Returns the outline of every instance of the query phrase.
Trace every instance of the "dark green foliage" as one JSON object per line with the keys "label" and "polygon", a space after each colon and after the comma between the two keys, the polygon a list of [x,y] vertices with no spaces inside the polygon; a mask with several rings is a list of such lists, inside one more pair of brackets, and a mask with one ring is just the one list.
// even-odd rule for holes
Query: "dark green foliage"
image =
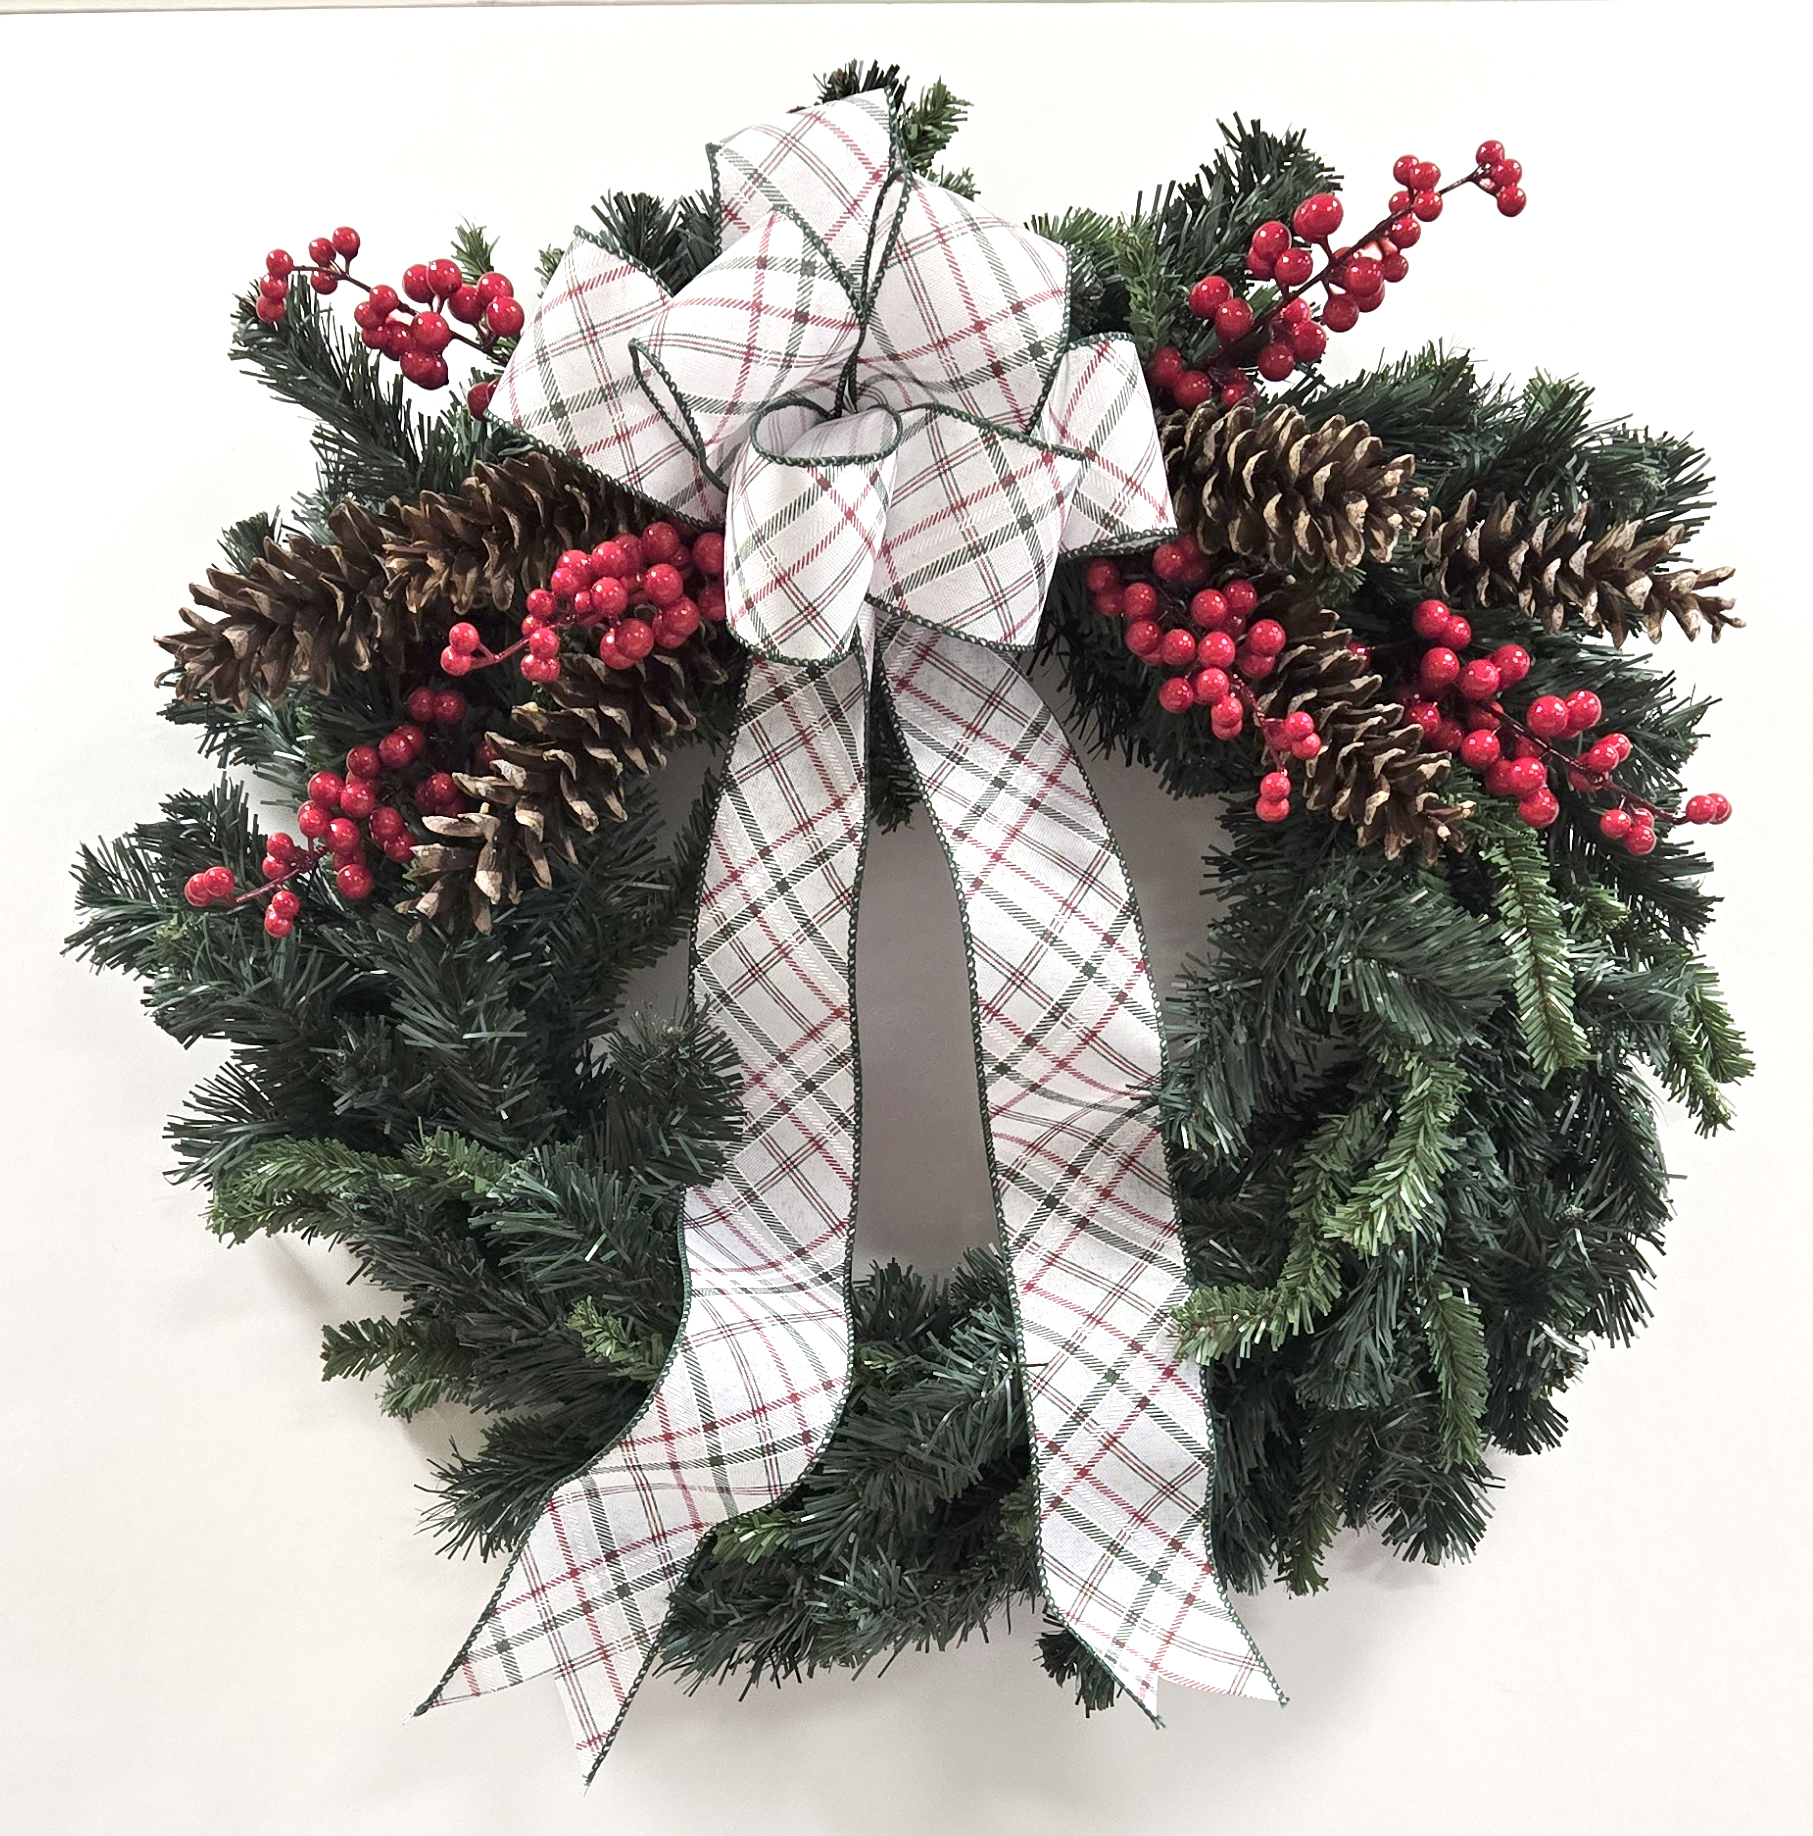
{"label": "dark green foliage", "polygon": [[[1206,1360],[1219,1456],[1211,1535],[1231,1583],[1317,1588],[1330,1539],[1367,1524],[1411,1559],[1463,1557],[1483,1534],[1501,1455],[1552,1447],[1566,1427],[1558,1401],[1596,1341],[1627,1341],[1645,1319],[1644,1285],[1669,1215],[1669,1177],[1655,1129],[1656,1084],[1711,1131],[1751,1064],[1698,943],[1714,909],[1699,856],[1671,840],[1643,859],[1604,846],[1587,800],[1563,789],[1561,821],[1537,835],[1482,798],[1467,852],[1431,867],[1356,849],[1350,829],[1301,813],[1276,828],[1248,816],[1260,755],[1156,710],[1152,678],[1061,567],[1043,634],[1087,741],[1145,764],[1179,797],[1232,793],[1226,841],[1206,862],[1215,914],[1173,997],[1168,1081],[1151,1098],[1173,1144],[1193,1293],[1179,1315],[1184,1347]],[[137,978],[150,1017],[178,1041],[221,1040],[229,1055],[170,1126],[180,1177],[202,1182],[223,1238],[287,1231],[344,1245],[383,1301],[324,1334],[324,1375],[376,1379],[393,1415],[453,1402],[480,1412],[483,1428],[439,1467],[433,1519],[449,1549],[504,1550],[525,1534],[546,1494],[621,1432],[659,1373],[682,1310],[677,1228],[686,1187],[711,1176],[739,1128],[734,1065],[704,1016],[627,1013],[629,979],[683,937],[707,834],[709,795],[670,833],[640,778],[626,780],[627,821],[606,826],[490,931],[417,930],[382,899],[354,908],[313,887],[294,937],[267,941],[255,915],[191,912],[183,879],[220,860],[254,883],[264,839],[246,790],[231,782],[169,796],[159,817],[78,860],[76,951]],[[787,1499],[723,1528],[705,1548],[666,1631],[665,1661],[690,1674],[781,1678],[957,1640],[1037,1595],[1034,1493],[1005,1268],[980,1252],[939,1281],[887,1264],[856,1281],[854,1392],[826,1454]],[[1595,418],[1584,386],[1541,378],[1520,391],[1482,382],[1466,356],[1432,348],[1341,386],[1300,385],[1305,410],[1364,418],[1448,507],[1469,490],[1651,527],[1698,526],[1710,480],[1692,445]],[[1146,349],[1187,332],[1184,290],[1204,272],[1235,273],[1253,226],[1334,179],[1301,141],[1236,121],[1211,163],[1121,219],[1076,210],[1037,224],[1070,250],[1075,328],[1132,331]],[[315,419],[320,478],[294,515],[306,527],[341,494],[372,502],[451,486],[516,438],[455,408],[427,419],[305,288],[276,329],[239,310],[234,354]],[[1630,780],[1672,803],[1707,712],[1643,655],[1488,604],[1473,621],[1483,642],[1520,641],[1536,658],[1528,688],[1591,686],[1635,747]],[[407,682],[346,674],[331,695],[172,710],[211,759],[295,802],[310,773],[395,720]],[[708,201],[611,192],[596,207],[599,235],[677,288],[716,252]],[[1405,613],[1424,588],[1414,558],[1308,583],[1399,677],[1415,664]],[[851,64],[821,80],[822,96],[886,90],[914,170],[936,172],[964,105],[937,83],[913,97],[898,69]],[[884,696],[873,709],[871,811],[884,828],[909,818],[916,794]],[[1040,1640],[1044,1667],[1090,1711],[1114,1700],[1113,1680],[1063,1629]],[[243,568],[277,520],[258,514],[225,533],[227,557]],[[492,265],[491,239],[466,225],[454,245],[468,274]]]}

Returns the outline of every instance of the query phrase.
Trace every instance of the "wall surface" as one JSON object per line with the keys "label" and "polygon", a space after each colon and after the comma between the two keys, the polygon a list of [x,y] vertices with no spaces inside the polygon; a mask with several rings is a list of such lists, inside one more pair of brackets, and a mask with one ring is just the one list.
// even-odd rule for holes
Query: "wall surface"
{"label": "wall surface", "polygon": [[[1802,1830],[1809,1786],[1805,1296],[1813,1287],[1802,1185],[1808,1081],[1801,707],[1805,453],[1802,121],[1785,66],[1729,8],[1060,8],[544,9],[17,18],[0,21],[0,188],[10,429],[0,459],[9,700],[4,901],[6,1206],[0,1308],[1,1572],[0,1801],[19,1836],[560,1836],[560,1832],[1054,1836],[1230,1828],[1404,1836]],[[73,849],[145,816],[162,788],[204,775],[181,736],[157,720],[151,648],[227,521],[283,500],[305,479],[305,428],[224,363],[228,301],[269,247],[352,221],[383,267],[433,253],[461,215],[504,231],[508,265],[525,272],[607,182],[676,193],[701,181],[703,138],[802,100],[811,73],[859,52],[946,77],[978,107],[956,150],[1010,216],[1075,201],[1111,207],[1204,156],[1219,114],[1298,123],[1367,196],[1407,144],[1457,164],[1485,133],[1503,136],[1529,169],[1523,219],[1456,207],[1416,252],[1413,278],[1339,350],[1343,368],[1432,337],[1467,343],[1498,373],[1583,372],[1607,409],[1701,436],[1719,462],[1722,504],[1697,553],[1736,562],[1749,631],[1669,655],[1688,681],[1728,698],[1700,775],[1739,807],[1711,842],[1727,904],[1713,943],[1760,1060],[1733,1138],[1707,1144],[1671,1124],[1681,1206],[1645,1335],[1592,1364],[1561,1450],[1507,1467],[1494,1528],[1471,1565],[1437,1573],[1350,1538],[1325,1596],[1252,1601],[1248,1621],[1295,1700],[1287,1712],[1172,1691],[1162,1734],[1127,1709],[1086,1722],[1038,1672],[1028,1626],[870,1677],[753,1694],[651,1685],[595,1790],[578,1791],[555,1690],[536,1685],[416,1722],[407,1717],[489,1592],[479,1567],[440,1560],[418,1527],[422,1482],[456,1421],[386,1422],[359,1386],[318,1382],[317,1329],[361,1307],[336,1260],[276,1241],[226,1251],[201,1229],[195,1195],[163,1184],[162,1120],[214,1061],[153,1031],[126,984],[58,961]],[[867,1138],[861,1248],[941,1265],[985,1232],[986,1208],[948,887],[922,829],[876,846],[862,925]],[[1143,778],[1099,770],[1168,974],[1200,928],[1196,865],[1212,813],[1168,808]]]}

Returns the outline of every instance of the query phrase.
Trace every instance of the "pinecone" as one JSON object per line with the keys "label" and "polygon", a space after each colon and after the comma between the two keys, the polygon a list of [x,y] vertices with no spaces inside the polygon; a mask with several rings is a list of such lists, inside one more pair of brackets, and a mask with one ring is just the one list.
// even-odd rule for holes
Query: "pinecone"
{"label": "pinecone", "polygon": [[720,639],[653,653],[632,672],[614,670],[589,654],[563,658],[562,676],[512,712],[513,731],[492,731],[487,737],[499,756],[484,774],[454,774],[457,785],[480,806],[465,815],[425,819],[442,841],[418,849],[412,873],[418,890],[400,909],[425,919],[466,914],[479,930],[489,930],[493,906],[518,902],[527,883],[551,884],[550,856],[574,859],[576,835],[594,832],[604,818],[624,819],[618,788],[626,768],[647,773],[665,762],[664,745],[699,725],[703,701],[731,678]]}
{"label": "pinecone", "polygon": [[1306,806],[1354,825],[1361,846],[1381,845],[1388,860],[1413,845],[1431,861],[1445,848],[1458,851],[1466,845],[1461,826],[1475,806],[1442,801],[1439,787],[1450,771],[1450,755],[1429,748],[1401,705],[1382,694],[1382,679],[1367,659],[1350,648],[1352,633],[1335,614],[1314,602],[1279,592],[1268,596],[1263,610],[1284,624],[1289,639],[1258,701],[1261,714],[1272,719],[1305,707],[1315,719],[1324,747],[1304,767]]}
{"label": "pinecone", "polygon": [[337,544],[326,545],[300,534],[282,543],[267,537],[263,555],[246,575],[210,568],[206,586],[191,587],[197,606],[221,615],[212,620],[186,607],[181,614],[186,629],[155,640],[174,660],[157,678],[183,699],[208,699],[242,708],[253,693],[274,701],[296,683],[327,691],[337,671],[401,666],[408,644],[420,634],[417,620],[404,611],[389,588],[384,551],[386,520],[350,503],[342,503],[327,519]]}
{"label": "pinecone", "polygon": [[518,592],[545,584],[560,554],[568,548],[585,548],[634,526],[629,497],[576,462],[537,451],[495,465],[480,464],[456,494],[429,493],[413,504],[392,503],[387,511],[397,531],[386,547],[385,562],[393,588],[414,616],[430,611],[448,623],[468,617],[476,606],[509,612]]}
{"label": "pinecone", "polygon": [[1691,640],[1705,626],[1716,642],[1723,628],[1744,623],[1728,615],[1733,599],[1709,591],[1731,577],[1732,568],[1666,570],[1659,565],[1681,540],[1680,528],[1642,539],[1638,523],[1618,524],[1595,538],[1586,532],[1591,506],[1583,503],[1570,517],[1528,520],[1517,503],[1498,497],[1483,517],[1477,515],[1477,493],[1468,492],[1449,517],[1433,512],[1423,530],[1422,547],[1436,593],[1455,604],[1514,604],[1555,632],[1573,615],[1590,630],[1603,630],[1620,646],[1636,623],[1656,642],[1671,618]]}
{"label": "pinecone", "polygon": [[1164,418],[1161,441],[1179,526],[1209,552],[1289,574],[1352,569],[1366,559],[1387,560],[1402,534],[1415,534],[1425,514],[1423,489],[1411,483],[1416,463],[1409,455],[1389,460],[1366,424],[1335,416],[1314,425],[1297,409],[1281,403],[1263,411],[1246,402],[1228,410],[1209,404]]}

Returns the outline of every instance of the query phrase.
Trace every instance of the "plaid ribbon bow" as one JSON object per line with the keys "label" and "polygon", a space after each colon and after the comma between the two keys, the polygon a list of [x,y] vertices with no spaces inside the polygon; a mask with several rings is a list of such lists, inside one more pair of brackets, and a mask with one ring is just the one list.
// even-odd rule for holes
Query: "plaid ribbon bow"
{"label": "plaid ribbon bow", "polygon": [[1065,251],[906,171],[884,99],[864,94],[749,129],[710,149],[723,252],[677,296],[598,236],[580,231],[523,336],[490,409],[691,523],[725,525],[726,620],[754,655],[716,818],[694,937],[693,993],[733,1041],[741,1065],[746,1131],[724,1174],[685,1202],[686,1313],[660,1380],[624,1436],[556,1490],[428,1707],[554,1673],[590,1777],[655,1655],[672,1596],[711,1530],[786,1493],[824,1446],[846,1400],[852,1346],[847,1297],[859,1113],[853,986],[855,914],[866,828],[866,719],[871,676],[889,696],[960,897],[974,998],[976,1054],[1001,1237],[1012,1268],[1039,1492],[1039,1569],[1046,1603],[1150,1713],[1158,1680],[1282,1700],[1225,1599],[1206,1544],[1210,1441],[1199,1371],[1180,1363],[1167,1317],[1186,1289],[1165,1151],[1134,1097],[1160,1070],[1158,1017],[1132,892],[1104,820],[1064,733],[1009,654],[1032,641],[1058,553],[1147,546],[1173,528],[1163,468],[1136,355],[1124,339],[1069,340]]}

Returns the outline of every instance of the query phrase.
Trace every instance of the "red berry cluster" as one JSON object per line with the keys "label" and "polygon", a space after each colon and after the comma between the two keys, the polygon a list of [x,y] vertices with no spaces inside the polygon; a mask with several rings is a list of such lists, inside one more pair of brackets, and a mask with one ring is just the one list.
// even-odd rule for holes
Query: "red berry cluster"
{"label": "red berry cluster", "polygon": [[1424,644],[1414,686],[1405,691],[1407,712],[1433,747],[1458,754],[1469,767],[1482,774],[1489,794],[1516,800],[1521,819],[1534,828],[1548,827],[1559,817],[1560,805],[1550,784],[1550,771],[1561,771],[1574,790],[1615,799],[1599,818],[1601,833],[1637,856],[1655,849],[1657,823],[1719,823],[1730,817],[1731,802],[1715,792],[1691,797],[1680,814],[1667,813],[1616,780],[1614,774],[1632,755],[1632,743],[1623,732],[1595,733],[1604,713],[1599,696],[1589,689],[1533,697],[1519,719],[1507,711],[1499,696],[1528,676],[1532,659],[1521,646],[1506,642],[1482,657],[1465,658],[1474,636],[1469,621],[1432,597],[1416,605],[1411,627]]}
{"label": "red berry cluster", "polygon": [[1162,709],[1178,716],[1205,707],[1214,736],[1225,741],[1241,735],[1251,715],[1271,756],[1271,768],[1261,779],[1256,811],[1263,821],[1281,822],[1290,810],[1289,761],[1315,758],[1323,746],[1310,713],[1298,709],[1276,720],[1260,717],[1252,685],[1271,676],[1288,639],[1281,623],[1256,615],[1260,596],[1250,580],[1233,579],[1209,586],[1207,560],[1192,537],[1161,545],[1149,558],[1153,579],[1125,578],[1122,565],[1106,557],[1089,563],[1084,579],[1099,614],[1124,621],[1123,640],[1128,650],[1149,668],[1166,672],[1156,695]]}
{"label": "red berry cluster", "polygon": [[709,530],[688,537],[673,523],[658,519],[637,532],[606,540],[589,552],[575,549],[562,553],[547,585],[527,594],[520,639],[499,651],[487,650],[477,626],[463,620],[449,628],[440,668],[456,677],[518,657],[522,675],[535,685],[558,680],[564,632],[598,629],[598,655],[611,669],[631,670],[655,649],[678,650],[707,622],[721,622],[725,615],[723,537]]}
{"label": "red berry cluster", "polygon": [[[1333,193],[1318,193],[1298,203],[1289,224],[1276,220],[1261,223],[1251,236],[1246,261],[1247,275],[1276,289],[1276,298],[1248,299],[1220,274],[1205,275],[1189,291],[1189,309],[1213,334],[1189,360],[1179,348],[1166,345],[1154,354],[1148,372],[1154,391],[1181,408],[1193,408],[1214,397],[1232,407],[1256,392],[1254,375],[1278,383],[1324,355],[1328,332],[1344,333],[1383,302],[1387,285],[1405,279],[1410,267],[1404,251],[1420,240],[1423,225],[1440,217],[1447,193],[1469,184],[1495,197],[1501,215],[1516,216],[1524,207],[1520,164],[1506,158],[1502,143],[1490,139],[1478,147],[1475,168],[1465,177],[1442,189],[1440,167],[1409,154],[1398,159],[1392,170],[1400,188],[1390,197],[1386,214],[1358,242],[1335,247],[1332,240],[1344,220],[1344,204]],[[1317,286],[1325,293],[1319,317],[1306,294]]]}
{"label": "red berry cluster", "polygon": [[[309,263],[298,265],[287,250],[275,249],[266,257],[266,273],[259,283],[255,311],[259,320],[272,325],[285,318],[291,276],[304,274],[317,295],[331,295],[344,282],[366,294],[352,314],[366,346],[395,361],[408,381],[431,391],[448,385],[449,373],[445,352],[456,341],[490,359],[500,343],[520,334],[526,317],[507,276],[492,271],[471,282],[451,257],[407,267],[399,288],[386,284],[373,285],[351,274],[351,264],[362,246],[358,231],[344,226],[309,242]],[[467,406],[474,415],[484,414],[496,384],[484,379],[468,389]],[[455,329],[448,317],[474,328],[471,335]]]}
{"label": "red berry cluster", "polygon": [[[268,837],[261,871],[264,884],[241,893],[229,868],[217,865],[189,878],[184,895],[191,906],[235,908],[265,899],[264,930],[275,939],[290,936],[302,904],[291,882],[318,870],[331,870],[338,893],[351,903],[366,900],[375,887],[366,852],[367,842],[391,862],[407,865],[417,848],[417,837],[396,802],[385,802],[385,774],[402,775],[421,761],[430,744],[429,729],[456,730],[465,720],[469,703],[459,690],[423,687],[412,690],[405,705],[409,716],[373,744],[357,744],[346,753],[344,774],[325,769],[313,774],[295,820],[303,841],[279,830]],[[407,795],[422,815],[456,816],[468,807],[449,771],[429,769],[410,784],[397,782],[395,792]],[[474,756],[481,767],[492,757],[488,742],[481,741]]]}

